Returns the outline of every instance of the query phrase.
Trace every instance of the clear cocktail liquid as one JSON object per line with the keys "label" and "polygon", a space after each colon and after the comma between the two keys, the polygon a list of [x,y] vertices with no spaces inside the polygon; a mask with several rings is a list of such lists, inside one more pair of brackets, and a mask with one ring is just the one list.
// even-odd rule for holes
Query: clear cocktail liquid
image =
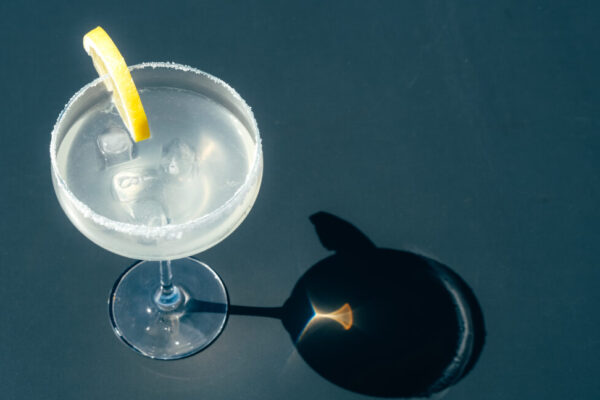
{"label": "clear cocktail liquid", "polygon": [[[72,193],[93,211],[114,221],[156,227],[172,224],[182,224],[210,213],[231,198],[244,182],[253,161],[256,144],[253,137],[235,115],[223,106],[198,93],[180,89],[159,87],[140,90],[140,95],[150,124],[151,138],[141,142],[133,143],[115,107],[109,99],[87,110],[68,131],[57,152],[57,164]],[[236,207],[249,208],[254,200],[251,196]],[[205,231],[202,235],[211,235],[211,231]]]}

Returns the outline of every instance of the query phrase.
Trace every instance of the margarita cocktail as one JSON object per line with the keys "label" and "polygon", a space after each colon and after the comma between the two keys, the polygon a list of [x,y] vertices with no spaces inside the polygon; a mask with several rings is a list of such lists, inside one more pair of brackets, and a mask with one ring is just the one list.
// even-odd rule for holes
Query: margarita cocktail
{"label": "margarita cocktail", "polygon": [[[90,240],[110,251],[131,258],[144,260],[125,272],[117,282],[109,299],[111,320],[116,333],[127,344],[144,355],[162,359],[180,358],[197,352],[212,342],[223,328],[227,313],[227,294],[219,277],[206,265],[188,257],[213,246],[233,231],[247,215],[257,196],[262,174],[262,154],[258,129],[251,110],[237,93],[221,80],[193,68],[172,63],[145,63],[128,68],[144,107],[151,136],[136,142],[111,91],[107,76],[100,77],[83,88],[71,99],[61,114],[52,133],[50,150],[54,185],[60,203],[72,223]],[[194,311],[187,308],[188,302],[195,302]],[[207,304],[206,310],[198,309],[197,304]]]}

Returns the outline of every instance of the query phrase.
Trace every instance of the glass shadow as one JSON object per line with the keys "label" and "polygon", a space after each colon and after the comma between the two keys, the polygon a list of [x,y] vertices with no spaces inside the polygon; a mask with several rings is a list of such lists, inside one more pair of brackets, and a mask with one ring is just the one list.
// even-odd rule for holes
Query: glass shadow
{"label": "glass shadow", "polygon": [[[472,290],[459,276],[446,266],[432,259],[406,251],[378,248],[364,234],[351,224],[329,213],[319,212],[310,217],[322,245],[335,253],[312,266],[298,281],[288,299],[282,307],[267,308],[230,305],[229,315],[247,315],[279,318],[290,335],[299,353],[306,363],[324,378],[341,387],[362,394],[381,397],[424,397],[438,393],[456,384],[474,368],[484,346],[485,332],[483,313]],[[207,312],[220,310],[221,305],[191,300],[189,306],[195,311]]]}

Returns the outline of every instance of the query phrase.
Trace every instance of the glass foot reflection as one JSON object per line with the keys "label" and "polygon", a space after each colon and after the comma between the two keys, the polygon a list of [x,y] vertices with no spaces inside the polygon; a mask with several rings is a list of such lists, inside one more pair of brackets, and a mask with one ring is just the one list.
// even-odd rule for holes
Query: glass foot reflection
{"label": "glass foot reflection", "polygon": [[[136,264],[126,271],[115,284],[109,299],[109,310],[111,322],[115,333],[126,344],[143,355],[156,359],[171,360],[186,357],[196,353],[210,345],[218,336],[224,327],[227,317],[228,302],[226,289],[217,274],[205,264],[191,258],[186,258],[172,261],[174,295],[172,307],[165,307],[157,303],[160,286],[157,278],[161,264],[157,261],[143,261]],[[197,304],[212,304],[211,308],[201,309]]]}

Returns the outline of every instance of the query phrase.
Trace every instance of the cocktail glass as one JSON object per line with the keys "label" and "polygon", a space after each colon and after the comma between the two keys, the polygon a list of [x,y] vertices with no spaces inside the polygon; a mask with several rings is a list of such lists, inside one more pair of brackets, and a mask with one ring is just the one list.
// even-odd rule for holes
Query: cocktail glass
{"label": "cocktail glass", "polygon": [[[260,136],[252,111],[234,89],[219,79],[193,68],[173,63],[144,63],[129,68],[138,89],[148,117],[152,138],[141,142],[132,142],[104,84],[105,77],[98,78],[77,92],[62,111],[52,132],[50,150],[53,183],[59,202],[70,220],[88,239],[111,252],[130,258],[144,260],[131,267],[116,282],[109,298],[110,318],[115,334],[131,348],[148,357],[165,360],[185,357],[204,349],[218,336],[225,324],[228,308],[227,292],[219,276],[205,264],[188,257],[213,246],[232,233],[248,214],[258,194],[263,166]],[[197,304],[206,304],[204,309]]]}

